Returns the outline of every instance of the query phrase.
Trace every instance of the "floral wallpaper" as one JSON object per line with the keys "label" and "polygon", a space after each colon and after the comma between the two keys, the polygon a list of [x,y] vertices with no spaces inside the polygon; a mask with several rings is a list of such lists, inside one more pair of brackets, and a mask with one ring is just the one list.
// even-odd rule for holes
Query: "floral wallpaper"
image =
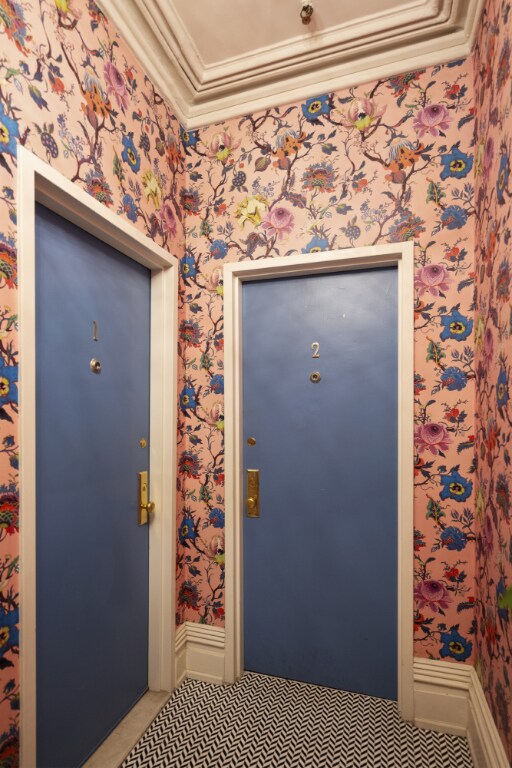
{"label": "floral wallpaper", "polygon": [[512,545],[511,490],[512,410],[510,400],[510,381],[512,357],[512,318],[510,258],[512,191],[510,180],[510,154],[512,148],[510,54],[512,19],[510,2],[491,0],[485,10],[475,53],[476,143],[476,292],[475,334],[476,354],[476,458],[478,465],[475,478],[476,590],[476,614],[477,622],[475,662],[485,693],[512,763],[512,706],[511,683],[512,633]]}
{"label": "floral wallpaper", "polygon": [[179,257],[183,252],[183,210],[180,199],[184,181],[184,167],[178,125],[168,105],[161,98],[99,7],[91,0],[0,0],[0,427],[0,768],[11,768],[18,764],[18,716],[20,707],[18,677],[19,626],[18,619],[18,447],[17,426],[18,398],[17,387],[18,371],[16,293],[16,157],[18,144],[24,145]]}
{"label": "floral wallpaper", "polygon": [[415,411],[414,468],[416,486],[414,622],[415,654],[459,662],[476,662],[493,712],[506,742],[510,717],[509,679],[512,548],[509,508],[510,461],[509,374],[507,342],[512,329],[507,248],[510,237],[510,132],[505,124],[510,110],[510,3],[489,0],[474,58],[410,73],[191,131],[184,131],[94,0],[0,0],[0,693],[0,768],[18,764],[18,499],[16,253],[16,151],[22,143],[180,258],[177,620],[224,624],[223,308],[222,265],[226,261],[306,254],[342,247],[415,240]]}
{"label": "floral wallpaper", "polygon": [[474,397],[473,242],[475,207],[474,188],[475,155],[473,137],[475,116],[471,59],[411,73],[306,100],[182,134],[188,177],[180,198],[185,211],[186,249],[181,261],[179,352],[181,363],[179,436],[178,623],[187,620],[222,625],[224,612],[223,319],[222,263],[287,255],[300,252],[315,259],[318,252],[336,248],[415,240],[415,381],[416,420],[414,454],[415,497],[415,591],[414,634],[416,655],[462,662],[472,659],[474,643]]}

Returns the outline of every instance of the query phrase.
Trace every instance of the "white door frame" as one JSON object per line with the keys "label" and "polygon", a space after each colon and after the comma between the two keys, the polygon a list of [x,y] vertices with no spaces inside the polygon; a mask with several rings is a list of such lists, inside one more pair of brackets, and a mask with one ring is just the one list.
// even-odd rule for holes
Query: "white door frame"
{"label": "white door frame", "polygon": [[243,483],[242,365],[242,283],[246,281],[326,273],[347,270],[396,265],[398,270],[398,704],[402,718],[413,720],[413,504],[414,366],[414,292],[413,288],[414,266],[414,243],[407,242],[303,255],[228,264],[224,266],[225,364],[225,479],[226,483],[225,546],[226,573],[225,596],[226,603],[225,682],[234,682],[243,673],[243,615],[242,592],[243,557],[242,547]]}
{"label": "white door frame", "polygon": [[156,511],[149,530],[149,637],[148,682],[150,690],[172,691],[174,686],[175,585],[175,488],[177,401],[176,365],[178,260],[131,225],[20,145],[18,151],[18,233],[20,393],[20,472],[20,618],[21,710],[20,727],[22,768],[32,768],[36,762],[36,437],[35,212],[35,203],[39,202],[151,270],[150,437],[150,467],[151,499],[155,502]]}

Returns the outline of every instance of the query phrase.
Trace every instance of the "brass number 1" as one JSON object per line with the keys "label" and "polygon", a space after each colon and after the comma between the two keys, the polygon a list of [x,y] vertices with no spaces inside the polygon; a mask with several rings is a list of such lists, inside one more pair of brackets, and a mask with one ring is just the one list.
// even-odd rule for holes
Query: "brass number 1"
{"label": "brass number 1", "polygon": [[312,359],[316,359],[320,357],[319,350],[321,345],[317,342],[313,342],[311,346],[311,348],[313,352]]}

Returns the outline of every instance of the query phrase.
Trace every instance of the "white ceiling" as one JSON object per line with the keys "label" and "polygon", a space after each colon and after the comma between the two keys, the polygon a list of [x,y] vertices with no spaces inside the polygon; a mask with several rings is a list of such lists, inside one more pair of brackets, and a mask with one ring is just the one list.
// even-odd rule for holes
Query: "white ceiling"
{"label": "white ceiling", "polygon": [[468,55],[471,49],[484,0],[328,0],[311,0],[314,10],[311,24],[304,26],[299,18],[303,0],[98,0],[104,11],[114,22],[162,93],[174,107],[179,118],[186,127],[192,128],[267,107],[310,97],[325,92]]}

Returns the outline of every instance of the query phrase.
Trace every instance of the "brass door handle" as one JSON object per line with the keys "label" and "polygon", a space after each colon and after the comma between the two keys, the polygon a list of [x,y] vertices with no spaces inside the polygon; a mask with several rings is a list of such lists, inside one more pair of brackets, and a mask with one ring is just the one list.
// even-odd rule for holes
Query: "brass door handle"
{"label": "brass door handle", "polygon": [[246,508],[248,517],[257,518],[260,516],[259,494],[259,470],[247,469],[247,485]]}
{"label": "brass door handle", "polygon": [[138,525],[140,526],[148,524],[150,514],[154,512],[156,504],[148,499],[148,472],[144,471],[139,473],[138,477],[139,481],[138,513]]}

